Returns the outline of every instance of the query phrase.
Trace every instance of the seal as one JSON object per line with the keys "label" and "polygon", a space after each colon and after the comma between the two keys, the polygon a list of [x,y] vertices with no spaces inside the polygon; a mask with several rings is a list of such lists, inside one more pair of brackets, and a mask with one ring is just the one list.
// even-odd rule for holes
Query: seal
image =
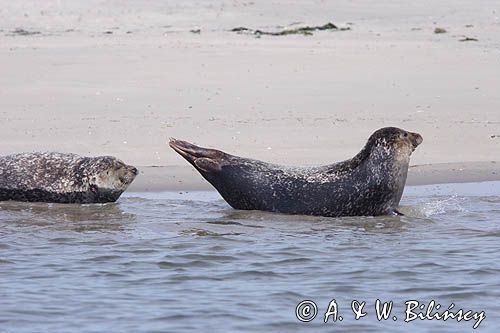
{"label": "seal", "polygon": [[311,167],[297,167],[283,166],[231,155],[215,149],[202,148],[187,142],[174,139],[170,140],[169,145],[198,170],[203,177],[214,186],[224,199],[235,209],[250,210],[258,210],[291,214],[316,215],[332,217],[347,216],[371,216],[400,214],[397,210],[404,188],[411,154],[423,140],[419,134],[392,127],[387,127],[375,131],[369,138],[363,149],[351,159],[325,166]]}
{"label": "seal", "polygon": [[138,172],[135,167],[127,165],[117,158],[109,156],[91,157],[85,157],[74,154],[51,152],[37,152],[9,155],[0,157],[0,201],[10,200],[36,202],[69,203],[98,203],[115,202],[135,178]]}

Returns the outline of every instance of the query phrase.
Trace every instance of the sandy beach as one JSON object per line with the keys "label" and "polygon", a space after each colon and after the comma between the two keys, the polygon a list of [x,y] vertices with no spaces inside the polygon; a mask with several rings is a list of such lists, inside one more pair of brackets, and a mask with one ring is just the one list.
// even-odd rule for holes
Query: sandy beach
{"label": "sandy beach", "polygon": [[[358,152],[373,131],[383,126],[396,126],[420,133],[425,140],[412,157],[408,184],[500,180],[500,42],[500,5],[498,1],[390,2],[312,1],[132,1],[88,2],[30,1],[12,2],[0,1],[0,115],[3,125],[0,134],[0,154],[28,151],[60,151],[91,155],[114,155],[139,168],[141,173],[130,189],[134,191],[208,189],[209,185],[167,145],[168,137],[175,137],[238,155],[284,164],[307,165],[325,164],[349,158]],[[237,26],[275,32],[307,26],[320,26],[332,22],[340,29],[282,36],[257,35],[230,31]]]}

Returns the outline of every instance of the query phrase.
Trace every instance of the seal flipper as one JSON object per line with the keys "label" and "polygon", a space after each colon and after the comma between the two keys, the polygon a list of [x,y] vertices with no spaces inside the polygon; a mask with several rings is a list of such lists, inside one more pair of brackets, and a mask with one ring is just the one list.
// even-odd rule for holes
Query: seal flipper
{"label": "seal flipper", "polygon": [[216,161],[212,159],[206,158],[196,158],[194,162],[197,167],[202,170],[208,172],[216,172],[221,171],[221,164]]}
{"label": "seal flipper", "polygon": [[405,214],[401,213],[398,209],[394,209],[392,212],[392,215],[399,216],[405,216]]}
{"label": "seal flipper", "polygon": [[200,147],[185,141],[178,140],[171,138],[168,145],[183,157],[197,169],[204,172],[216,172],[220,171],[222,166],[222,162],[226,154],[224,152],[214,149]]}

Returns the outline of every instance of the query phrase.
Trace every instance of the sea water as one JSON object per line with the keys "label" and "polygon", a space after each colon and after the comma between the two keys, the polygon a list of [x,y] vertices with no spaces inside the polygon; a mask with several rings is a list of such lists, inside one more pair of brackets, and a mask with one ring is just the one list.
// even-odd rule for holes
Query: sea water
{"label": "sea water", "polygon": [[[232,210],[216,192],[125,193],[115,204],[88,205],[0,202],[0,332],[342,332],[468,332],[476,325],[479,332],[496,332],[500,324],[500,182],[407,187],[401,205],[405,216],[334,218],[283,215],[253,211]],[[378,318],[385,305],[387,317]],[[444,320],[445,310],[454,315]]]}

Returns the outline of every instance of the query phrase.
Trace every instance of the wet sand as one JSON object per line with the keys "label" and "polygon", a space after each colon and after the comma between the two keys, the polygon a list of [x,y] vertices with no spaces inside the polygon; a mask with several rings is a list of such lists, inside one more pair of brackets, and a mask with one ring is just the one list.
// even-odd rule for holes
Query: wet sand
{"label": "wet sand", "polygon": [[[141,1],[126,3],[75,2],[69,3],[23,1],[19,3],[4,3],[0,12],[0,61],[2,68],[0,79],[0,155],[24,151],[53,150],[90,155],[111,154],[139,167],[142,172],[130,190],[180,190],[209,188],[205,181],[165,144],[170,136],[244,156],[284,164],[309,165],[325,164],[350,158],[360,150],[370,133],[383,126],[396,126],[421,133],[425,139],[412,158],[408,184],[500,180],[500,100],[497,89],[500,85],[499,4],[493,1],[418,2],[367,2],[361,5],[345,1],[327,3],[320,1],[302,2],[176,1]],[[329,22],[349,31],[314,31],[312,35],[260,36],[230,32],[236,27],[277,31],[305,26],[320,26]],[[444,28],[446,33],[435,34],[435,28]]]}

